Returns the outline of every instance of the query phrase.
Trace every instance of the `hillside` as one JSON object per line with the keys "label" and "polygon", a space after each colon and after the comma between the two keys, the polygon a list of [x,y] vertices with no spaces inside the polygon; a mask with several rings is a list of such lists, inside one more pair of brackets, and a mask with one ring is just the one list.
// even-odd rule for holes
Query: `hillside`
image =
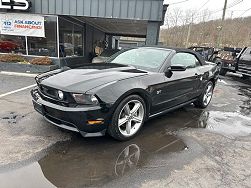
{"label": "hillside", "polygon": [[[225,20],[223,29],[222,34],[222,41],[221,46],[241,47],[246,46],[251,46],[251,17],[242,18],[230,19]],[[204,22],[196,24],[191,25],[191,33],[189,39],[189,46],[194,45],[199,45],[216,46],[217,44],[218,32],[217,27],[219,27],[222,21],[219,20],[212,21]],[[161,29],[160,36],[160,41],[164,43],[165,45],[172,46],[185,47],[188,35],[189,25],[182,26],[178,26],[167,29]]]}

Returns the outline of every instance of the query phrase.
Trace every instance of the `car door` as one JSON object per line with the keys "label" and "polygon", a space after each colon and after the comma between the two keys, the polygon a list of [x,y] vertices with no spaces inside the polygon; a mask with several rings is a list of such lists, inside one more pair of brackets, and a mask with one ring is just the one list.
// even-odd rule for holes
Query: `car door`
{"label": "car door", "polygon": [[198,91],[200,76],[198,73],[197,67],[200,66],[199,61],[195,55],[191,53],[184,52],[180,52],[175,54],[174,56],[170,58],[168,63],[166,69],[173,65],[182,65],[188,68],[184,71],[172,71],[170,76],[164,76],[163,83],[159,84],[155,86],[155,90],[156,94],[154,98],[155,105],[153,109],[154,112],[157,113],[184,103],[189,101],[195,98]]}
{"label": "car door", "polygon": [[238,67],[238,71],[251,75],[251,48],[247,48],[241,56],[239,60]]}

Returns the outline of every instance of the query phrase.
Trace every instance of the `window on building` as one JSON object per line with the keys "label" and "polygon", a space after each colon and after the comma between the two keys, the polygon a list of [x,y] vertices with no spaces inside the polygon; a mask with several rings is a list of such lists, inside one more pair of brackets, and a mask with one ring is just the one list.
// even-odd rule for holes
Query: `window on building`
{"label": "window on building", "polygon": [[44,56],[56,57],[58,56],[57,51],[58,51],[57,46],[57,18],[52,16],[45,16],[45,38],[37,37],[28,37],[28,53],[29,55]]}
{"label": "window on building", "polygon": [[81,26],[64,18],[60,17],[59,18],[59,25],[60,31],[59,35],[60,51],[60,57],[66,57],[79,56],[83,56],[84,51],[83,44],[83,37],[84,27]]}
{"label": "window on building", "polygon": [[0,35],[0,53],[13,53],[22,54],[26,55],[26,46],[25,37],[18,36],[6,35]]}

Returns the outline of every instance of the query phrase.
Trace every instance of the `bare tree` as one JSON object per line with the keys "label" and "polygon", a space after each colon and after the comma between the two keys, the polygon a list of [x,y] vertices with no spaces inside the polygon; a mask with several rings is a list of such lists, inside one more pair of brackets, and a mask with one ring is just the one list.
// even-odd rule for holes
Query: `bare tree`
{"label": "bare tree", "polygon": [[178,8],[171,9],[171,12],[169,13],[169,17],[168,19],[171,27],[174,27],[179,25],[181,20],[183,10],[182,12],[182,10]]}
{"label": "bare tree", "polygon": [[[217,28],[221,22],[220,20],[210,20],[211,18],[210,11],[206,10],[200,13],[201,14],[196,13],[194,14],[192,10],[185,12],[180,11],[173,12],[169,12],[169,14],[172,14],[172,17],[168,18],[172,20],[169,28],[167,29],[161,30],[161,41],[163,41],[165,45],[174,46],[185,47],[188,40],[187,45],[197,45],[216,46],[217,42],[218,34]],[[228,19],[224,21],[224,29],[222,33],[222,46],[242,47],[251,45],[251,17],[244,18]],[[191,20],[195,20],[195,22],[190,28],[190,35],[191,36],[187,37]]]}

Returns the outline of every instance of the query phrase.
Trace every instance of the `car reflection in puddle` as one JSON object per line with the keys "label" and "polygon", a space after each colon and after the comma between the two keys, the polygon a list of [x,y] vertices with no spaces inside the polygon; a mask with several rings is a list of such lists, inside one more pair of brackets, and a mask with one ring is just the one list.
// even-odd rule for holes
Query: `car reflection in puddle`
{"label": "car reflection in puddle", "polygon": [[241,137],[250,135],[251,133],[251,117],[249,117],[245,116],[240,113],[236,112],[226,112],[214,111],[210,111],[208,112],[204,112],[200,118],[201,119],[200,123],[200,127],[205,127],[207,130],[218,133],[231,139],[233,139],[237,137]]}
{"label": "car reflection in puddle", "polygon": [[143,167],[151,156],[161,153],[175,152],[183,150],[186,148],[185,144],[178,138],[174,136],[166,134],[166,132],[159,130],[160,131],[153,130],[151,131],[149,126],[149,129],[145,129],[144,132],[134,139],[124,143],[115,141],[108,137],[84,139],[77,138],[57,151],[50,154],[41,160],[39,162],[45,177],[57,187],[70,187],[97,186],[102,185],[112,180],[133,172],[133,170]]}

